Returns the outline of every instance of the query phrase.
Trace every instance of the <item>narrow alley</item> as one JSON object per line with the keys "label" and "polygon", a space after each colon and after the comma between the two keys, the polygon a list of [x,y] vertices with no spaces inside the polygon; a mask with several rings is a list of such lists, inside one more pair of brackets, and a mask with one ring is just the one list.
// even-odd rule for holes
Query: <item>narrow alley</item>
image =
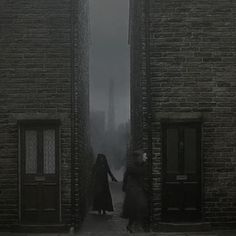
{"label": "narrow alley", "polygon": [[117,183],[113,182],[110,185],[113,201],[115,211],[112,213],[108,213],[105,215],[98,215],[97,212],[90,211],[87,216],[83,225],[80,231],[75,234],[71,232],[67,233],[14,233],[0,232],[0,236],[69,236],[73,235],[80,236],[126,236],[130,235],[147,236],[236,236],[236,231],[226,231],[204,232],[165,232],[135,233],[131,234],[126,231],[126,220],[120,217],[121,212],[122,208],[122,204],[124,195],[122,191],[122,186],[120,182]]}
{"label": "narrow alley", "polygon": [[123,235],[126,231],[126,220],[121,218],[120,216],[122,208],[123,197],[123,193],[121,189],[122,188],[121,183],[117,183],[114,182],[110,183],[111,192],[113,201],[114,211],[113,213],[108,213],[105,215],[98,215],[97,212],[89,212],[89,213],[79,234],[80,235],[104,235],[106,232],[106,235],[114,235],[114,233],[119,235]]}

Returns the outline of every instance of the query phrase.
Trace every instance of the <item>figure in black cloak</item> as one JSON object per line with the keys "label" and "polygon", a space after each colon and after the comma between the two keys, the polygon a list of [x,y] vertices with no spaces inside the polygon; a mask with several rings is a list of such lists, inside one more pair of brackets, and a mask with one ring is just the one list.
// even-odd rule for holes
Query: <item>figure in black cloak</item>
{"label": "figure in black cloak", "polygon": [[112,180],[113,181],[117,182],[116,178],[113,175],[108,164],[106,157],[104,154],[99,154],[98,153],[96,162],[94,166],[93,172],[94,180],[93,210],[97,210],[99,214],[104,213],[102,214],[106,214],[106,211],[113,211],[113,207],[111,195],[109,187],[108,178],[108,173]]}
{"label": "figure in black cloak", "polygon": [[141,226],[145,231],[147,230],[148,208],[147,191],[147,187],[145,179],[147,175],[147,164],[146,160],[147,156],[140,151],[135,151],[133,154],[133,163],[128,166],[124,176],[123,185],[123,190],[125,193],[125,197],[123,206],[123,210],[122,217],[124,218],[128,218],[128,222],[127,229],[129,232],[133,232],[133,228],[134,224],[140,227]]}

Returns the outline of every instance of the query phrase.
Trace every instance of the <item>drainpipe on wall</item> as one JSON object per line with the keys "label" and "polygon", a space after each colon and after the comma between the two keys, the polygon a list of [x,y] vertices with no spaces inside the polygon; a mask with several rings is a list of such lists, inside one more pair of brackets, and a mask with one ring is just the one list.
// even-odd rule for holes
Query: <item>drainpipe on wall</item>
{"label": "drainpipe on wall", "polygon": [[153,209],[152,205],[153,195],[152,191],[153,187],[152,174],[152,162],[153,158],[152,143],[152,116],[153,118],[152,111],[152,85],[150,71],[150,54],[149,56],[150,48],[150,0],[144,0],[145,14],[145,40],[146,66],[146,77],[147,97],[147,118],[146,116],[147,122],[147,137],[148,135],[147,152],[148,156],[149,164],[148,166],[150,175],[149,178],[149,190],[150,188],[149,196],[150,198],[149,209],[150,219],[149,217],[150,225],[151,226],[153,222]]}
{"label": "drainpipe on wall", "polygon": [[75,230],[75,223],[76,225],[75,218],[75,168],[75,159],[74,161],[75,155],[75,146],[74,142],[75,138],[75,112],[74,108],[75,104],[75,87],[74,89],[75,81],[75,74],[76,76],[75,69],[75,44],[76,46],[75,37],[75,33],[76,21],[75,23],[76,15],[76,7],[75,0],[71,0],[71,40],[72,44],[71,49],[71,96],[71,220],[70,233],[73,233]]}

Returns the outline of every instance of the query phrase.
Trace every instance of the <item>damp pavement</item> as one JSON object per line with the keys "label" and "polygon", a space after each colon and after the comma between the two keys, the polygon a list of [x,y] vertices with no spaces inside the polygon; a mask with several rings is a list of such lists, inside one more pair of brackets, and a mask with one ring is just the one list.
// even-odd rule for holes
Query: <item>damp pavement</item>
{"label": "damp pavement", "polygon": [[161,232],[139,233],[128,233],[126,229],[127,220],[121,218],[120,216],[122,208],[123,197],[123,193],[121,189],[121,183],[112,183],[110,184],[113,201],[114,208],[114,212],[103,215],[98,215],[97,212],[92,212],[94,211],[89,212],[82,226],[80,231],[76,233],[71,232],[67,233],[16,233],[0,232],[0,236],[73,236],[71,235],[78,236],[129,236],[133,235],[142,236],[236,236],[236,231],[225,231],[203,232],[171,232],[165,233]]}

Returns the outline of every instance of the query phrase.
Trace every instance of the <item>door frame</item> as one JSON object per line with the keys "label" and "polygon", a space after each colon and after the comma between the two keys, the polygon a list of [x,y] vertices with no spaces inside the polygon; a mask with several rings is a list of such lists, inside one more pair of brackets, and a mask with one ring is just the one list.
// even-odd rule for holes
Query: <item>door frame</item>
{"label": "door frame", "polygon": [[[203,218],[204,212],[203,213],[204,207],[204,182],[203,161],[203,157],[202,146],[203,144],[202,139],[203,141],[202,132],[203,122],[201,118],[196,118],[190,119],[161,119],[161,133],[160,137],[161,143],[161,162],[162,166],[161,171],[161,198],[162,206],[165,197],[164,188],[163,189],[164,183],[164,178],[166,170],[166,168],[164,165],[165,159],[164,161],[165,155],[165,145],[164,141],[165,137],[164,136],[166,128],[170,125],[182,126],[195,125],[199,126],[199,130],[200,134],[199,135],[200,139],[200,143],[199,147],[200,147],[199,153],[200,163],[199,162],[200,170],[199,176],[200,178],[200,192],[201,190],[200,197],[201,195],[200,204],[200,216],[199,220],[200,222]],[[163,208],[161,208],[161,219],[164,223],[163,214]]]}
{"label": "door frame", "polygon": [[17,162],[18,170],[18,220],[19,224],[24,224],[22,221],[22,182],[23,184],[22,177],[22,157],[24,150],[22,147],[22,140],[24,140],[23,135],[24,137],[25,128],[34,127],[54,127],[56,132],[56,141],[57,157],[58,161],[57,168],[58,174],[57,172],[58,184],[58,223],[62,223],[62,210],[61,177],[61,125],[61,121],[58,119],[38,119],[33,120],[29,119],[24,119],[26,120],[18,120],[17,122],[18,138],[18,164]]}

